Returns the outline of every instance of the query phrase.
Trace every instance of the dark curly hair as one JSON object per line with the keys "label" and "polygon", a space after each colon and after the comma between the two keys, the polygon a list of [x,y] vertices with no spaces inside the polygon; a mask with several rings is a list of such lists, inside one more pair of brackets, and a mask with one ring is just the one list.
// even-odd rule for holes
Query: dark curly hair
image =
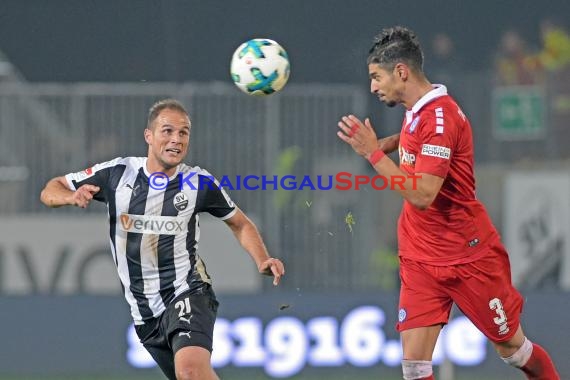
{"label": "dark curly hair", "polygon": [[373,45],[369,51],[369,55],[367,61],[368,64],[377,64],[387,70],[393,70],[397,63],[404,63],[413,69],[419,72],[423,72],[423,53],[418,39],[413,31],[405,27],[399,26],[384,29],[373,39]]}

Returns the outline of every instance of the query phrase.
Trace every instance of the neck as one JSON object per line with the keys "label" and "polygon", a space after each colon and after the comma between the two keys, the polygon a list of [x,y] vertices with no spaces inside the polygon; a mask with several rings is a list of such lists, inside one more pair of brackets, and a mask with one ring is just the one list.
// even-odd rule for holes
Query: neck
{"label": "neck", "polygon": [[416,79],[415,83],[411,83],[407,96],[406,95],[402,103],[407,110],[411,110],[412,107],[426,94],[433,89],[432,85],[427,79],[424,78],[420,79]]}
{"label": "neck", "polygon": [[148,158],[147,156],[146,167],[147,171],[150,173],[162,172],[163,173],[170,177],[176,174],[177,166],[179,165],[172,167],[166,167],[158,162],[150,156]]}

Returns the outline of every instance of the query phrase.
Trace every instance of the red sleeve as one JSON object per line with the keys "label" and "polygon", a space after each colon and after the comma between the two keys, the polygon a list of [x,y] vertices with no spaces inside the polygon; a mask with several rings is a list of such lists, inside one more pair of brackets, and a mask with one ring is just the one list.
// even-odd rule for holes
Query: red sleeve
{"label": "red sleeve", "polygon": [[456,136],[459,129],[457,120],[452,114],[449,108],[439,107],[435,107],[435,109],[426,110],[418,129],[420,144],[415,166],[415,172],[435,175],[444,178],[447,176],[454,151],[456,148]]}

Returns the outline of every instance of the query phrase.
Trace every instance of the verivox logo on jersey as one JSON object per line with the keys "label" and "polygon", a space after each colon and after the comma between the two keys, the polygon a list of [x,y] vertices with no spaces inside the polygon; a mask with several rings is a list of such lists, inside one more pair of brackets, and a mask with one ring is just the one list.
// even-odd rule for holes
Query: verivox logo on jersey
{"label": "verivox logo on jersey", "polygon": [[120,216],[120,226],[123,231],[134,233],[141,233],[167,235],[174,235],[187,232],[187,225],[183,218],[168,216],[131,215],[133,214],[122,213]]}

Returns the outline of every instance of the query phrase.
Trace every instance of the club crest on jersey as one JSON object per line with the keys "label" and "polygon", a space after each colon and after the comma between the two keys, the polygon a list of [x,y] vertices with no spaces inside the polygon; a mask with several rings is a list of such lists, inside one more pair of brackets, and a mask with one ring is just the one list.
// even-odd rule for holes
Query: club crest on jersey
{"label": "club crest on jersey", "polygon": [[404,321],[405,321],[406,317],[407,317],[407,313],[405,309],[403,308],[401,308],[398,313],[398,320],[400,323]]}
{"label": "club crest on jersey", "polygon": [[418,124],[419,124],[420,118],[418,115],[411,123],[408,129],[408,131],[411,135],[414,132]]}
{"label": "club crest on jersey", "polygon": [[182,211],[186,209],[188,207],[189,199],[187,195],[183,192],[178,192],[174,197],[173,202],[174,206],[178,211]]}

